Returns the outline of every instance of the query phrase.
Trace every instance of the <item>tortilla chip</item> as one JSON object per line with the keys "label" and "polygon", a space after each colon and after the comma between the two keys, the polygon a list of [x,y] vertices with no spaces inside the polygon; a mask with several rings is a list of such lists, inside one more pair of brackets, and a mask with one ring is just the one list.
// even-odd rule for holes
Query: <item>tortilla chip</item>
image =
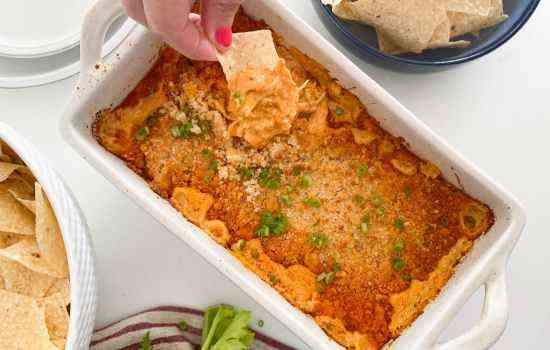
{"label": "tortilla chip", "polygon": [[51,296],[57,293],[61,293],[64,297],[65,303],[67,306],[70,302],[70,286],[69,279],[56,279],[55,283],[52,286],[46,293],[45,297]]}
{"label": "tortilla chip", "polygon": [[50,350],[56,350],[57,348],[50,340],[45,320],[45,307],[38,302],[28,297],[0,290],[0,323],[0,349],[7,349]]}
{"label": "tortilla chip", "polygon": [[62,338],[52,338],[51,340],[54,345],[59,349],[65,349],[66,341],[66,339]]}
{"label": "tortilla chip", "polygon": [[10,175],[16,171],[29,171],[27,167],[26,166],[12,163],[4,162],[0,162],[0,182],[2,182],[6,180]]}
{"label": "tortilla chip", "polygon": [[19,236],[19,235],[0,231],[0,249],[2,249],[10,246],[16,243],[20,240],[22,236]]}
{"label": "tortilla chip", "polygon": [[64,295],[58,292],[41,300],[41,302],[45,307],[45,313],[46,323],[50,337],[53,338],[59,338],[64,339],[67,337],[69,325],[69,315],[67,309],[67,304]]}
{"label": "tortilla chip", "polygon": [[66,278],[69,274],[66,252],[62,235],[53,210],[40,184],[36,182],[35,194],[36,196],[36,239],[40,254],[42,259],[56,272],[55,276],[62,278]]}
{"label": "tortilla chip", "polygon": [[[450,22],[448,18],[444,18],[446,19],[437,27],[429,44],[427,49],[448,48],[463,48],[469,46],[471,42],[464,40],[454,41],[450,41]],[[395,55],[405,53],[408,51],[396,45],[385,33],[378,29],[376,29],[379,43],[379,47],[380,51]]]}
{"label": "tortilla chip", "polygon": [[21,195],[19,194],[13,190],[9,190],[8,192],[21,204],[30,211],[34,214],[36,213],[36,208],[35,201],[30,199],[25,199],[19,196]]}
{"label": "tortilla chip", "polygon": [[36,242],[33,238],[25,237],[15,244],[3,249],[0,249],[0,255],[6,258],[20,263],[29,269],[38,273],[45,274],[53,277],[62,278],[67,276],[61,276],[47,264],[41,256]]}
{"label": "tortilla chip", "polygon": [[409,52],[414,52],[418,53],[427,48],[436,29],[446,18],[446,12],[445,3],[439,0],[359,0],[353,1],[343,1],[332,8],[336,15],[344,15],[351,19],[371,25],[385,33],[395,44]]}
{"label": "tortilla chip", "polygon": [[218,58],[228,81],[230,81],[234,75],[249,67],[256,68],[267,68],[271,70],[275,69],[280,60],[275,47],[271,31],[269,30],[260,30],[251,32],[237,33],[233,35],[233,41],[229,50],[222,54],[218,54]]}
{"label": "tortilla chip", "polygon": [[37,273],[29,269],[17,262],[0,256],[0,275],[4,281],[4,289],[8,291],[36,298],[40,298],[45,296],[47,292],[57,280],[56,278],[43,274]]}
{"label": "tortilla chip", "polygon": [[34,235],[35,229],[34,215],[14,198],[10,192],[0,189],[0,231],[25,235]]}

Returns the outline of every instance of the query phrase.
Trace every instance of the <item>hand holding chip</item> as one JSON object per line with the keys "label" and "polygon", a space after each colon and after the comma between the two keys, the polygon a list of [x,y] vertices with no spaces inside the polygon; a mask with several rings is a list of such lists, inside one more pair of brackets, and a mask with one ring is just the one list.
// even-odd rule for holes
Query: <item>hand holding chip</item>
{"label": "hand holding chip", "polygon": [[232,32],[231,27],[236,13],[242,0],[201,0],[201,15],[191,13],[194,1],[190,0],[121,0],[129,16],[162,36],[167,43],[189,58],[197,60],[216,60],[216,50],[224,52],[232,43]]}

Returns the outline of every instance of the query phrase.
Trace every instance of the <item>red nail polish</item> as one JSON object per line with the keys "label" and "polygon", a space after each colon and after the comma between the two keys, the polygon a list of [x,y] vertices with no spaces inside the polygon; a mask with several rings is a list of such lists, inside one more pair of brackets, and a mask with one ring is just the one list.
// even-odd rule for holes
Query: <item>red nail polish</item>
{"label": "red nail polish", "polygon": [[232,31],[231,27],[222,27],[217,29],[215,34],[215,38],[218,44],[225,47],[229,47],[231,45],[232,41]]}

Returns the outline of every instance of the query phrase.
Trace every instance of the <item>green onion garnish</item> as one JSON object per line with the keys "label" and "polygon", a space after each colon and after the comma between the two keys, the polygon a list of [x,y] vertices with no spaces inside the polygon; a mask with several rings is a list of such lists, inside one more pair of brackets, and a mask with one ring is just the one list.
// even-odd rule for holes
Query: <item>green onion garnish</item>
{"label": "green onion garnish", "polygon": [[310,237],[309,241],[312,246],[319,249],[324,247],[328,244],[329,238],[325,235],[321,233],[315,233],[310,236]]}
{"label": "green onion garnish", "polygon": [[136,136],[135,136],[138,141],[143,141],[149,136],[150,132],[150,131],[149,127],[145,126],[141,128],[140,128],[136,134]]}
{"label": "green onion garnish", "polygon": [[406,264],[401,258],[394,258],[392,261],[392,266],[394,270],[399,271],[403,270],[405,268]]}
{"label": "green onion garnish", "polygon": [[399,218],[394,221],[394,226],[397,230],[402,231],[405,229],[405,222],[400,218]]}
{"label": "green onion garnish", "polygon": [[303,203],[306,205],[313,208],[319,208],[321,207],[321,203],[320,200],[313,198],[308,198],[303,201]]}
{"label": "green onion garnish", "polygon": [[300,183],[301,187],[306,188],[307,188],[311,187],[313,183],[313,179],[311,175],[309,174],[305,174],[301,176]]}
{"label": "green onion garnish", "polygon": [[358,177],[362,178],[363,177],[367,175],[369,170],[369,166],[367,165],[362,165],[358,167],[357,172]]}
{"label": "green onion garnish", "polygon": [[393,248],[396,253],[400,253],[404,250],[405,244],[405,242],[401,239],[400,239],[395,243]]}

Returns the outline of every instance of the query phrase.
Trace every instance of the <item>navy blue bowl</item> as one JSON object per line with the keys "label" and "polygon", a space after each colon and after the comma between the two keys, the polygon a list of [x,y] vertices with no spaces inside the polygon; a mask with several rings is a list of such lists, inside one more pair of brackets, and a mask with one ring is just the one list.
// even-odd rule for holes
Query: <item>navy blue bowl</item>
{"label": "navy blue bowl", "polygon": [[392,55],[379,51],[377,37],[374,29],[368,26],[342,20],[333,14],[330,6],[322,5],[319,0],[312,0],[319,4],[321,11],[328,19],[326,23],[330,30],[336,29],[337,35],[354,44],[362,53],[382,60],[386,64],[410,65],[430,67],[442,67],[470,61],[483,56],[498,48],[516,34],[528,20],[541,0],[504,0],[505,13],[509,15],[508,19],[495,27],[484,29],[477,36],[467,35],[457,38],[471,41],[471,45],[466,48],[448,48],[428,50],[420,54],[411,54]]}

